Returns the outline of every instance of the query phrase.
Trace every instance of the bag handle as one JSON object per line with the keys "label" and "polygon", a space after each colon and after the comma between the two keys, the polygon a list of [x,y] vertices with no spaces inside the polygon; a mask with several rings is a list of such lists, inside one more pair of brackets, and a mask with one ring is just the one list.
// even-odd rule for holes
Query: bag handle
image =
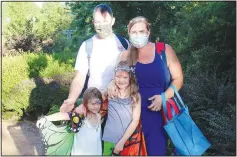
{"label": "bag handle", "polygon": [[[170,86],[174,91],[175,94],[180,102],[181,102],[182,108],[185,108],[184,102],[183,101],[177,90],[177,89],[172,83]],[[179,103],[176,104],[179,106],[180,109]]]}
{"label": "bag handle", "polygon": [[168,114],[167,109],[166,102],[166,98],[164,93],[165,92],[161,93],[162,101],[162,105],[164,112],[165,119],[166,119],[168,123],[169,120],[167,114]]}
{"label": "bag handle", "polygon": [[[171,120],[168,119],[168,113],[166,103],[167,99],[166,101],[166,97],[164,91],[162,94],[161,92],[162,102],[162,106],[164,111],[164,115],[167,120],[167,122]],[[172,83],[170,86],[174,91],[175,95],[177,96],[179,101],[181,102],[182,108],[185,108],[185,106],[176,88]],[[180,104],[179,106],[179,102],[178,104],[176,98],[175,100],[177,105],[179,109],[181,109]],[[173,114],[172,112],[172,116],[175,116]],[[171,106],[173,107],[172,104]]]}

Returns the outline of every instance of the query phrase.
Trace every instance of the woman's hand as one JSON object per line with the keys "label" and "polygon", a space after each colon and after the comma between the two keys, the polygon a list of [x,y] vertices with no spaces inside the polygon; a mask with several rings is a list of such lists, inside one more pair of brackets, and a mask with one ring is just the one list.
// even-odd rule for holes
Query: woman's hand
{"label": "woman's hand", "polygon": [[46,117],[44,117],[40,118],[39,120],[37,120],[36,124],[37,128],[41,128],[46,122],[47,121]]}
{"label": "woman's hand", "polygon": [[153,111],[160,111],[162,107],[162,100],[161,95],[155,95],[151,97],[147,100],[151,100],[152,102],[152,104],[148,106],[149,109]]}
{"label": "woman's hand", "polygon": [[124,143],[120,141],[116,144],[116,145],[113,152],[116,154],[118,154],[122,151],[124,147]]}

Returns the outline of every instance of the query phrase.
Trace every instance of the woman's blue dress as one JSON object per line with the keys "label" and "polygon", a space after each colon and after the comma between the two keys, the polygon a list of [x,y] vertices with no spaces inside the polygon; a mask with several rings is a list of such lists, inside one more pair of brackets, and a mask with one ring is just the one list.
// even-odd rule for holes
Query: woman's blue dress
{"label": "woman's blue dress", "polygon": [[141,121],[145,138],[148,155],[160,155],[165,156],[166,154],[167,140],[163,126],[164,123],[161,111],[151,111],[151,110],[147,108],[152,102],[147,99],[155,95],[160,94],[165,91],[165,77],[164,66],[163,62],[160,57],[160,55],[155,52],[155,58],[153,62],[152,63],[144,64],[137,62],[135,68],[135,72],[139,88],[139,91],[141,95],[142,101],[141,117]]}

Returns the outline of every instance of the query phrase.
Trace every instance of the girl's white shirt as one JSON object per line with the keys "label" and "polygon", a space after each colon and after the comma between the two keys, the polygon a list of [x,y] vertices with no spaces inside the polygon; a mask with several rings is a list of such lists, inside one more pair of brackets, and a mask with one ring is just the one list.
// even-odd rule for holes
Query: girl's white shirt
{"label": "girl's white shirt", "polygon": [[102,142],[101,123],[101,118],[100,114],[96,114],[98,122],[96,126],[91,124],[86,117],[78,133],[75,133],[73,146],[72,149],[71,155],[102,155]]}

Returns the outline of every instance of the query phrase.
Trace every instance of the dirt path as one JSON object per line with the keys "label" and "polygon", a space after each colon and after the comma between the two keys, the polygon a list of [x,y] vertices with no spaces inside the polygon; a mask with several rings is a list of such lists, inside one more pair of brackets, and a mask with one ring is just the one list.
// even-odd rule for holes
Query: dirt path
{"label": "dirt path", "polygon": [[44,150],[43,143],[41,140],[38,128],[35,125],[35,123],[27,121],[17,123],[12,121],[2,121],[2,155],[43,155]]}

